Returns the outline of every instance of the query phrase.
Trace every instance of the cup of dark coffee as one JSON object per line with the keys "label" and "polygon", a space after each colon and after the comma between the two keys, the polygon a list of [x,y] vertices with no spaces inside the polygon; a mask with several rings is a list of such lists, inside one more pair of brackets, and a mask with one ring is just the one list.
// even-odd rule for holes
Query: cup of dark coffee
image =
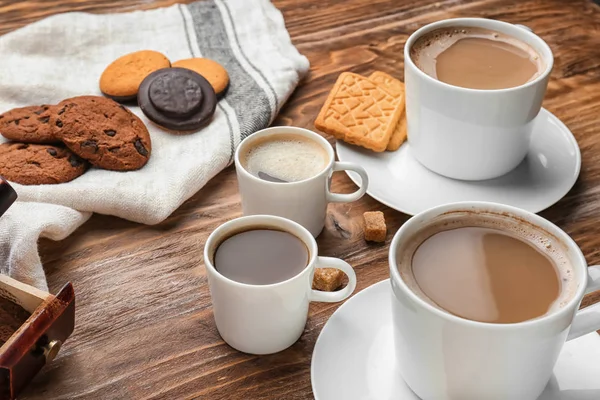
{"label": "cup of dark coffee", "polygon": [[588,267],[581,251],[569,236],[547,220],[523,210],[494,203],[466,202],[440,206],[416,215],[402,226],[391,243],[389,257],[392,291],[393,333],[397,358],[402,376],[410,388],[423,400],[479,399],[494,400],[514,399],[533,400],[538,398],[550,378],[562,346],[566,341],[600,329],[600,304],[578,310],[584,294],[600,289],[600,266]]}
{"label": "cup of dark coffee", "polygon": [[461,18],[440,21],[424,26],[410,36],[404,48],[408,140],[412,153],[419,162],[432,171],[451,178],[470,180],[490,179],[506,174],[517,166],[527,154],[534,121],[540,110],[553,64],[553,56],[550,48],[542,39],[524,27],[499,21],[477,18]]}
{"label": "cup of dark coffee", "polygon": [[[281,351],[295,343],[302,334],[307,320],[309,303],[313,301],[326,302],[339,302],[350,296],[356,287],[356,276],[353,269],[348,263],[336,258],[318,256],[317,244],[310,232],[296,222],[276,216],[256,215],[238,218],[221,225],[209,236],[204,249],[204,259],[213,305],[214,318],[221,337],[232,347],[245,353],[258,354],[267,354]],[[348,277],[348,285],[337,292],[325,292],[311,289],[315,268],[334,268],[342,270]]]}

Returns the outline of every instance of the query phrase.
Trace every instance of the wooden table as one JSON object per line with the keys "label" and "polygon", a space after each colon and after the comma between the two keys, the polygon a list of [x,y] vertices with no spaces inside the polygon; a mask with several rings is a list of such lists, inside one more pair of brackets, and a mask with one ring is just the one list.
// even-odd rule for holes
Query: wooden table
{"label": "wooden table", "polygon": [[[234,168],[227,168],[161,225],[145,226],[98,214],[69,238],[61,242],[41,241],[41,251],[51,289],[56,290],[69,279],[75,285],[78,296],[76,329],[59,356],[21,397],[25,399],[134,399],[138,398],[275,399],[312,399],[310,379],[311,352],[321,328],[339,304],[312,304],[309,321],[302,338],[287,351],[270,356],[258,357],[241,354],[223,343],[215,328],[201,251],[208,234],[224,221],[241,215]],[[285,106],[275,124],[312,128],[314,120],[339,72],[350,70],[364,75],[379,69],[403,78],[402,50],[408,35],[422,25],[444,18],[472,16],[489,17],[529,26],[549,43],[555,54],[555,65],[544,106],[566,123],[574,133],[582,150],[583,166],[579,181],[564,199],[541,214],[560,226],[577,241],[591,264],[600,263],[600,83],[600,7],[589,0],[568,1],[556,0],[403,1],[385,0],[276,0],[275,4],[283,11],[294,44],[311,60],[311,72]],[[343,258],[353,265],[359,278],[358,291],[388,277],[387,252],[390,238],[408,216],[387,208],[367,196],[357,203],[330,205],[325,232],[318,238],[321,254]],[[171,4],[171,0],[34,1],[0,0],[0,34],[51,14],[74,10],[102,12],[151,8]],[[361,237],[360,218],[365,210],[384,210],[389,228],[387,245],[367,245]],[[343,174],[336,174],[332,184],[336,191],[354,191],[354,184]]]}

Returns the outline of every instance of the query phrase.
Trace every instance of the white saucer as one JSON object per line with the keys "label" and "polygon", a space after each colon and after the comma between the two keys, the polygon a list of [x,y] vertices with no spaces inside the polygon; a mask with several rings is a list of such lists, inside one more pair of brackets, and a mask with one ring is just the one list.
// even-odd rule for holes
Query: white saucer
{"label": "white saucer", "polygon": [[[385,280],[367,288],[350,299],[333,314],[324,327],[316,343],[312,357],[311,374],[312,388],[316,400],[419,400],[403,381],[397,369],[393,349],[391,313],[391,290],[389,280]],[[554,375],[539,400],[600,400],[600,335],[592,333],[567,343],[562,351],[554,371]]]}
{"label": "white saucer", "polygon": [[[532,137],[530,150],[524,161],[513,171],[502,177],[485,181],[463,181],[450,179],[437,174],[425,168],[411,154],[408,142],[395,152],[376,153],[338,141],[336,147],[339,160],[357,163],[366,169],[369,177],[369,186],[367,193],[376,200],[392,208],[407,214],[413,215],[432,207],[443,204],[461,201],[488,201],[512,205],[536,213],[551,206],[562,198],[574,184],[580,172],[581,162],[580,150],[574,137],[568,128],[556,117],[547,110],[542,109],[536,120]],[[352,172],[347,173],[355,183],[360,182],[358,175]]]}

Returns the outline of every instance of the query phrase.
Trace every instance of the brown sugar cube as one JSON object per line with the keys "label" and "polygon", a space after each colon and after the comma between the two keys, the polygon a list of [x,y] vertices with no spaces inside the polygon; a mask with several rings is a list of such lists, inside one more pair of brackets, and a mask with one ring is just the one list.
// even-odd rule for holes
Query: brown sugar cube
{"label": "brown sugar cube", "polygon": [[366,212],[363,214],[364,222],[364,236],[365,240],[369,241],[378,242],[385,242],[387,230],[386,226],[383,212],[377,211],[372,212]]}
{"label": "brown sugar cube", "polygon": [[345,274],[341,270],[334,268],[316,268],[315,271],[313,281],[313,289],[330,292],[335,290],[339,288],[342,284],[343,279]]}

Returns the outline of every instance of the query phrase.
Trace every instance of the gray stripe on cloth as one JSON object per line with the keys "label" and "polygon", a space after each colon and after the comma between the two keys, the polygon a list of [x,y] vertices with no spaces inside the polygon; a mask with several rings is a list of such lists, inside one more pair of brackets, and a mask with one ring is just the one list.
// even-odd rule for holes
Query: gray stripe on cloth
{"label": "gray stripe on cloth", "polygon": [[[216,104],[220,110],[225,114],[229,131],[230,143],[230,154],[227,165],[231,165],[234,159],[235,147],[234,135],[235,135],[232,124],[231,119],[232,117],[228,111],[219,103]],[[183,5],[179,4],[178,9],[182,18],[183,23],[188,46],[190,53],[191,57],[196,57],[193,47],[191,43],[190,34],[186,17],[185,17],[183,9]]]}
{"label": "gray stripe on cloth", "polygon": [[189,51],[192,58],[195,57],[195,56],[191,42],[188,24],[183,11],[182,6],[181,4],[178,4],[178,8],[180,15],[181,16],[184,28]]}
{"label": "gray stripe on cloth", "polygon": [[267,94],[244,68],[234,54],[223,22],[223,18],[217,6],[213,0],[192,3],[187,6],[193,21],[199,48],[203,57],[210,58],[227,67],[230,80],[229,86],[225,98],[234,110],[240,127],[241,141],[252,133],[268,126],[273,111]]}
{"label": "gray stripe on cloth", "polygon": [[217,105],[220,110],[227,116],[227,121],[228,127],[230,134],[230,154],[229,159],[227,165],[231,165],[234,160],[235,149],[234,140],[234,136],[233,129],[229,114],[225,109],[220,102]]}
{"label": "gray stripe on cloth", "polygon": [[[273,96],[275,107],[275,114],[279,108],[279,101],[276,93],[274,89],[270,83],[261,70],[256,67],[247,56],[244,51],[243,47],[242,47],[238,37],[234,21],[231,12],[230,8],[227,3],[227,1],[219,1],[223,5],[226,10],[228,18],[233,28],[234,37],[237,44],[243,57],[250,66],[258,73],[269,88]],[[276,115],[272,113],[271,118],[274,119]]]}

